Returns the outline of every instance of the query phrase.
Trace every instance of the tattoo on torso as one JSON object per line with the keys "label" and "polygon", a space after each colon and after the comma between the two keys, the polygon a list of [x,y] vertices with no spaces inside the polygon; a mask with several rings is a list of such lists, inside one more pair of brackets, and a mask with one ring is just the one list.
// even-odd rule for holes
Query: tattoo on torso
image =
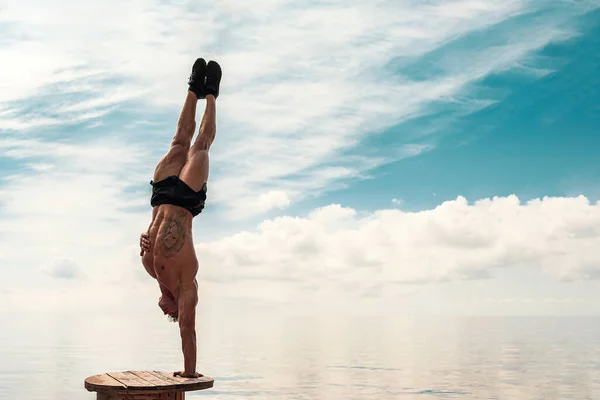
{"label": "tattoo on torso", "polygon": [[187,234],[184,225],[184,217],[179,216],[167,219],[164,223],[161,234],[162,238],[161,243],[164,257],[173,257],[179,252],[185,243]]}

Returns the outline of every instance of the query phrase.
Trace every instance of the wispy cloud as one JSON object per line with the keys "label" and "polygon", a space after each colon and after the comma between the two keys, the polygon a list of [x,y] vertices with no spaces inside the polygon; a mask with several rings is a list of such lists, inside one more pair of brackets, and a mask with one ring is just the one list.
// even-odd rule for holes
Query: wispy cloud
{"label": "wispy cloud", "polygon": [[[233,216],[242,217],[282,207],[335,186],[335,182],[361,177],[365,170],[414,153],[381,151],[356,164],[352,154],[361,153],[362,140],[386,128],[431,111],[431,104],[452,102],[487,74],[513,68],[545,44],[571,36],[568,18],[598,5],[598,1],[565,6],[562,14],[536,20],[533,25],[523,21],[504,31],[494,31],[494,41],[474,41],[467,46],[450,46],[458,38],[489,29],[524,13],[543,10],[547,3],[523,0],[496,2],[469,0],[418,2],[332,2],[301,7],[278,1],[265,1],[204,3],[186,7],[162,2],[106,2],[85,8],[70,0],[57,3],[11,1],[4,4],[0,23],[7,39],[0,47],[5,85],[0,95],[0,103],[9,104],[14,115],[3,121],[1,128],[15,130],[98,119],[125,103],[142,102],[151,110],[169,110],[176,115],[192,60],[197,56],[218,59],[224,67],[218,140],[215,146],[211,195],[215,201],[227,207]],[[438,58],[438,73],[419,79],[403,73],[403,66],[415,65],[423,57],[448,46],[443,58]],[[460,106],[466,110],[477,110],[490,99],[462,97]],[[432,148],[435,139],[413,144],[400,134],[396,146],[420,146],[424,150]],[[41,100],[34,110],[27,107],[32,98]],[[264,201],[277,192],[279,201]],[[64,97],[57,102],[56,92]]]}
{"label": "wispy cloud", "polygon": [[[0,140],[0,151],[14,162],[24,162],[15,173],[5,175],[1,190],[0,212],[2,216],[0,231],[6,245],[1,254],[3,262],[7,267],[20,266],[14,273],[25,276],[40,268],[51,275],[62,274],[66,271],[63,260],[85,266],[85,275],[106,277],[113,273],[122,274],[122,265],[129,265],[129,257],[119,265],[119,260],[129,255],[129,245],[148,222],[149,213],[145,197],[130,191],[131,183],[143,179],[136,159],[145,157],[143,152],[136,147],[99,139],[86,144],[64,144],[30,139],[26,140]],[[129,179],[121,179],[126,170]],[[39,161],[30,165],[32,158]]]}

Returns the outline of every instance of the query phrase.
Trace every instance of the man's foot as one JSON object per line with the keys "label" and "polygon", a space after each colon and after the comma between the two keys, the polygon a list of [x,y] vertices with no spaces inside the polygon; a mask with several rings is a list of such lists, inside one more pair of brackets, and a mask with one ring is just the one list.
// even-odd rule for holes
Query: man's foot
{"label": "man's foot", "polygon": [[205,95],[213,95],[216,99],[219,94],[219,88],[222,75],[222,71],[220,66],[216,61],[210,60],[207,65],[206,68]]}
{"label": "man's foot", "polygon": [[174,372],[173,376],[177,376],[185,378],[196,378],[203,377],[203,375],[196,372],[197,373],[187,373],[184,371],[176,371],[178,372]]}
{"label": "man's foot", "polygon": [[202,58],[198,58],[195,62],[192,68],[192,72],[188,80],[189,88],[188,90],[196,94],[198,99],[203,99],[206,97],[205,86],[205,81],[206,77],[207,67],[206,61]]}

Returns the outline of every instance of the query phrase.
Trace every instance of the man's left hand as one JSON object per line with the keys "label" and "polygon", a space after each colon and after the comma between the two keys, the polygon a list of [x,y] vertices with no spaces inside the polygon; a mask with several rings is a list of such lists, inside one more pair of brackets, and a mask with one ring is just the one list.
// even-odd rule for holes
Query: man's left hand
{"label": "man's left hand", "polygon": [[150,240],[149,236],[147,232],[143,232],[140,236],[140,256],[142,256],[147,252],[150,250]]}

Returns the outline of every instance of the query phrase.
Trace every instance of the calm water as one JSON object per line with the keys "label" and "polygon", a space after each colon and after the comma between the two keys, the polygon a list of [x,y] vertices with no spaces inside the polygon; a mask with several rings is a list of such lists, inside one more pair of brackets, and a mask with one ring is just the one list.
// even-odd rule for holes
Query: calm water
{"label": "calm water", "polygon": [[[408,320],[378,317],[349,319],[285,318],[262,319],[213,317],[198,323],[199,370],[216,379],[214,389],[188,394],[188,398],[239,399],[245,397],[262,399],[600,399],[600,318],[473,318],[430,320]],[[162,318],[99,316],[89,318],[55,315],[40,317],[23,315],[18,318],[3,318],[0,348],[0,399],[94,399],[95,395],[82,388],[85,376],[104,372],[134,369],[157,369],[173,371],[182,365],[177,328]]]}

